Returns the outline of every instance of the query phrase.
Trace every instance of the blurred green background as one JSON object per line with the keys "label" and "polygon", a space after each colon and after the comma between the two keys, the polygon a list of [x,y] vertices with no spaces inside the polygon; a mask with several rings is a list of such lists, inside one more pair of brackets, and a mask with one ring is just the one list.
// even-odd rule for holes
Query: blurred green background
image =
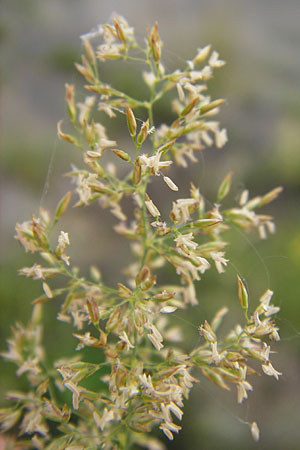
{"label": "blurred green background", "polygon": [[[253,380],[254,391],[243,406],[236,405],[236,392],[225,393],[201,379],[186,403],[182,431],[173,443],[167,443],[169,449],[199,450],[228,449],[298,449],[300,440],[300,382],[300,303],[298,298],[300,289],[300,201],[300,53],[299,0],[204,1],[190,0],[70,0],[26,1],[10,0],[0,5],[0,78],[1,211],[0,298],[1,304],[0,329],[3,352],[10,327],[16,320],[27,322],[31,306],[31,300],[42,293],[40,284],[16,275],[18,268],[31,265],[33,258],[25,254],[14,239],[14,223],[30,219],[30,212],[38,213],[40,203],[52,210],[69,186],[69,180],[61,176],[70,169],[70,162],[80,161],[78,152],[56,138],[56,122],[66,116],[64,104],[64,83],[76,81],[73,62],[80,59],[81,43],[79,35],[110,19],[113,10],[123,15],[136,30],[137,36],[143,36],[147,25],[157,20],[164,45],[163,59],[167,69],[173,69],[184,60],[193,57],[197,48],[210,43],[228,63],[209,84],[212,97],[228,99],[219,119],[228,130],[229,142],[223,150],[211,149],[204,152],[197,166],[190,167],[189,176],[209,201],[213,203],[218,184],[231,169],[234,173],[231,203],[246,186],[253,195],[267,192],[277,185],[284,185],[284,192],[278,200],[263,211],[276,217],[277,233],[262,242],[255,236],[233,231],[230,236],[232,244],[228,252],[232,263],[224,275],[218,276],[210,270],[198,285],[199,306],[174,318],[184,328],[185,346],[188,350],[199,342],[197,326],[211,318],[217,309],[225,304],[231,307],[231,315],[224,323],[224,329],[242,318],[236,300],[236,270],[246,278],[253,303],[268,287],[275,291],[274,302],[282,307],[279,322],[282,339],[276,347],[278,354],[273,356],[275,368],[285,373],[279,382],[266,376]],[[91,208],[71,211],[63,220],[61,228],[70,232],[72,261],[81,266],[84,273],[89,264],[97,264],[110,284],[125,278],[116,278],[129,257],[128,248],[113,232],[111,218],[106,210]],[[50,358],[63,356],[77,344],[65,333],[66,325],[54,321],[57,304],[48,305],[45,335]],[[14,378],[14,365],[1,362],[1,398],[7,389],[21,388],[25,380]],[[105,74],[126,89],[140,89],[134,80],[133,68],[120,74],[111,67]],[[252,442],[248,428],[240,423],[238,418],[248,421],[257,420],[261,430],[261,440],[257,445]],[[120,144],[125,123],[114,122],[110,137],[117,133]],[[167,120],[168,108],[163,103],[157,117],[157,123]],[[185,180],[182,194],[187,192],[189,182]],[[174,200],[165,188],[166,198]],[[182,175],[179,169],[173,179]]]}

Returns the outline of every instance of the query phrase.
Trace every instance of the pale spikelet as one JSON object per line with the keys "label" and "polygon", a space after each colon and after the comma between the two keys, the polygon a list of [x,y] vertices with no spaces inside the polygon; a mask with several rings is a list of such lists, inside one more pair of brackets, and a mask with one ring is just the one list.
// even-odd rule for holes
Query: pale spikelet
{"label": "pale spikelet", "polygon": [[34,233],[34,229],[41,224],[39,219],[35,219],[35,220],[23,222],[22,224],[17,223],[15,228],[17,233],[15,237],[23,246],[26,252],[30,251],[32,254],[42,249],[40,244],[37,240]]}
{"label": "pale spikelet", "polygon": [[186,222],[189,220],[191,211],[196,205],[197,204],[197,200],[189,198],[185,199],[179,199],[175,201],[177,202],[173,202],[173,208],[172,206],[171,216],[172,220],[174,220],[180,222]]}
{"label": "pale spikelet", "polygon": [[248,391],[252,391],[253,389],[253,387],[247,381],[243,380],[243,381],[238,382],[237,387],[237,399],[238,403],[242,403],[244,400],[248,398],[247,390]]}
{"label": "pale spikelet", "polygon": [[165,346],[162,343],[163,339],[162,336],[158,330],[153,324],[149,324],[148,327],[152,332],[152,334],[147,334],[148,337],[151,342],[155,348],[159,351]]}
{"label": "pale spikelet", "polygon": [[151,374],[147,376],[144,372],[142,375],[139,375],[140,382],[142,383],[143,387],[147,389],[150,392],[154,392],[154,388],[153,386]]}
{"label": "pale spikelet", "polygon": [[71,381],[66,381],[68,382],[64,382],[64,386],[72,392],[72,401],[73,407],[76,411],[79,407],[79,397],[80,393],[76,385]]}
{"label": "pale spikelet", "polygon": [[[147,168],[151,169],[152,173],[156,175],[159,175],[159,173],[162,168],[168,167],[174,162],[170,161],[161,161],[162,152],[161,151],[157,151],[153,156],[149,157],[148,155],[144,154],[139,157],[139,161],[142,167],[143,168]],[[149,133],[150,129],[148,132]]]}
{"label": "pale spikelet", "polygon": [[25,267],[19,270],[19,273],[28,277],[32,277],[35,280],[41,279],[45,279],[45,274],[42,266],[38,264],[35,263],[32,267]]}
{"label": "pale spikelet", "polygon": [[159,428],[160,428],[169,440],[173,440],[174,438],[174,437],[170,430],[169,430],[165,424],[161,424]]}
{"label": "pale spikelet", "polygon": [[265,224],[269,232],[269,233],[274,234],[276,231],[276,224],[275,226],[274,222],[270,221],[266,221],[266,223]]}
{"label": "pale spikelet", "polygon": [[272,201],[278,197],[279,195],[283,190],[282,186],[278,187],[269,192],[262,197],[260,202],[260,206],[264,205],[271,202]]}
{"label": "pale spikelet", "polygon": [[66,245],[70,245],[70,243],[69,236],[67,232],[61,231],[59,236],[58,238],[58,242],[61,247],[64,247]]}
{"label": "pale spikelet", "polygon": [[215,137],[215,141],[217,148],[221,148],[228,142],[227,131],[226,129],[219,130],[221,131],[216,132]]}
{"label": "pale spikelet", "polygon": [[38,357],[34,357],[36,358],[29,358],[21,364],[19,368],[16,372],[17,376],[20,376],[26,372],[29,372],[33,374],[37,375],[41,370],[38,364],[40,362]]}
{"label": "pale spikelet", "polygon": [[270,361],[267,365],[262,365],[262,368],[265,374],[269,376],[275,376],[273,377],[277,380],[279,380],[279,376],[283,375],[282,374],[282,373],[274,369]]}
{"label": "pale spikelet", "polygon": [[202,48],[198,48],[197,50],[197,54],[193,61],[194,64],[200,63],[204,61],[208,56],[210,52],[211,48],[211,45],[208,45]]}
{"label": "pale spikelet", "polygon": [[224,266],[226,267],[229,260],[224,258],[225,253],[223,252],[211,252],[210,255],[214,262],[218,272],[220,273],[224,273],[225,271]]}
{"label": "pale spikelet", "polygon": [[215,343],[217,340],[216,335],[207,321],[205,321],[204,324],[199,327],[199,331],[202,336],[210,343]]}
{"label": "pale spikelet", "polygon": [[260,431],[256,422],[252,422],[251,425],[250,430],[251,428],[251,434],[255,442],[258,442],[259,440],[260,435]]}
{"label": "pale spikelet", "polygon": [[185,97],[184,92],[180,83],[177,83],[176,86],[178,94],[178,96],[181,102],[184,102],[185,101]]}
{"label": "pale spikelet", "polygon": [[76,192],[77,192],[79,196],[80,202],[87,205],[92,197],[92,191],[90,185],[94,182],[96,182],[97,178],[95,174],[89,174],[87,177],[84,173],[79,173],[76,180],[77,186]]}
{"label": "pale spikelet", "polygon": [[168,409],[180,420],[182,419],[183,413],[181,409],[173,402],[172,402],[168,405]]}
{"label": "pale spikelet", "polygon": [[110,147],[113,147],[117,145],[117,142],[113,140],[108,139],[104,137],[100,137],[99,140],[99,146],[102,150],[103,149]]}
{"label": "pale spikelet", "polygon": [[68,233],[61,231],[59,236],[58,239],[58,245],[55,252],[57,256],[63,260],[66,264],[66,265],[70,265],[69,259],[71,259],[66,255],[65,250],[66,252],[66,245],[70,245],[70,242]]}
{"label": "pale spikelet", "polygon": [[193,282],[191,281],[189,281],[186,288],[185,286],[183,290],[184,304],[190,304],[193,306],[197,305],[198,303],[195,287]]}
{"label": "pale spikelet", "polygon": [[197,243],[193,241],[194,238],[193,233],[187,233],[189,234],[181,235],[180,235],[176,238],[173,240],[176,242],[176,246],[178,247],[185,246],[194,250],[196,249],[198,245]]}
{"label": "pale spikelet", "polygon": [[247,190],[243,190],[243,191],[240,197],[239,202],[240,206],[244,206],[247,202],[249,197],[249,191]]}
{"label": "pale spikelet", "polygon": [[259,301],[264,305],[268,306],[272,297],[274,293],[269,289],[267,289],[265,293],[260,297]]}
{"label": "pale spikelet", "polygon": [[260,239],[266,239],[267,237],[266,228],[265,230],[265,225],[263,224],[258,227],[258,231]]}
{"label": "pale spikelet", "polygon": [[173,306],[166,306],[160,309],[160,313],[168,314],[171,313],[175,312],[177,309],[177,307]]}
{"label": "pale spikelet", "polygon": [[160,212],[151,199],[149,197],[149,199],[145,201],[145,203],[146,207],[149,212],[153,217],[157,217],[161,215]]}
{"label": "pale spikelet", "polygon": [[80,37],[83,41],[86,39],[91,39],[96,38],[102,35],[103,33],[103,29],[101,25],[98,25],[90,31],[86,33],[81,34]]}
{"label": "pale spikelet", "polygon": [[130,351],[129,350],[134,348],[134,346],[130,341],[128,337],[126,332],[124,330],[119,337],[121,341],[125,343],[126,347],[126,351]]}
{"label": "pale spikelet", "polygon": [[219,53],[215,51],[214,50],[209,59],[209,65],[214,68],[219,68],[226,64],[224,60],[219,59]]}
{"label": "pale spikelet", "polygon": [[90,116],[91,110],[95,102],[96,98],[95,96],[87,96],[84,101],[84,103],[77,103],[77,105],[79,112],[79,117],[78,119],[81,125],[84,125],[85,122],[88,122]]}
{"label": "pale spikelet", "polygon": [[61,313],[58,313],[57,318],[57,320],[67,323],[70,323],[71,321],[71,317]]}
{"label": "pale spikelet", "polygon": [[126,221],[127,217],[126,216],[123,212],[120,205],[117,203],[115,203],[111,209],[112,214],[116,217],[121,221]]}
{"label": "pale spikelet", "polygon": [[225,315],[228,313],[229,309],[226,307],[222,307],[215,315],[212,321],[211,325],[213,330],[216,331],[220,325]]}
{"label": "pale spikelet", "polygon": [[158,338],[156,337],[152,334],[147,334],[148,337],[151,342],[155,348],[159,351],[163,348],[163,345],[160,340],[156,339]]}
{"label": "pale spikelet", "polygon": [[98,109],[99,111],[103,111],[105,113],[111,118],[113,118],[117,117],[117,116],[114,109],[111,105],[107,105],[107,104],[103,102],[99,102],[98,105]]}
{"label": "pale spikelet", "polygon": [[163,178],[165,182],[171,190],[176,191],[178,191],[178,187],[177,186],[169,177],[165,176]]}
{"label": "pale spikelet", "polygon": [[57,134],[60,139],[65,140],[65,141],[76,145],[77,143],[77,141],[75,137],[71,135],[64,133],[61,129],[61,125],[62,121],[61,121],[57,123]]}
{"label": "pale spikelet", "polygon": [[268,317],[272,315],[276,314],[280,311],[280,307],[275,307],[277,306],[270,305],[269,307],[265,308],[265,313],[264,313],[266,317]]}
{"label": "pale spikelet", "polygon": [[48,298],[53,298],[53,293],[51,289],[47,283],[45,282],[43,282],[43,290],[45,294]]}
{"label": "pale spikelet", "polygon": [[212,354],[212,362],[216,364],[218,364],[226,357],[227,353],[227,351],[222,351],[224,352],[219,353],[217,347],[217,342],[213,342],[212,344],[211,342]]}
{"label": "pale spikelet", "polygon": [[154,84],[156,79],[155,75],[151,72],[143,72],[143,77],[146,84],[150,87],[152,87]]}
{"label": "pale spikelet", "polygon": [[114,415],[112,410],[109,410],[106,408],[105,407],[103,413],[101,417],[99,415],[95,410],[93,413],[93,417],[97,426],[103,431],[106,426],[110,421],[114,420]]}

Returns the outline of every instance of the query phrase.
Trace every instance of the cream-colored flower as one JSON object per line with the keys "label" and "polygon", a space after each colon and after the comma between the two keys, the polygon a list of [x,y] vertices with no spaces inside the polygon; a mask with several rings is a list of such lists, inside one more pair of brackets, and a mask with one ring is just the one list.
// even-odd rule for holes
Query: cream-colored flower
{"label": "cream-colored flower", "polygon": [[69,236],[67,232],[61,231],[59,236],[58,239],[58,244],[62,247],[64,247],[66,245],[70,245]]}
{"label": "cream-colored flower", "polygon": [[153,72],[143,72],[143,77],[146,84],[150,87],[152,87],[154,84],[156,80],[156,78]]}
{"label": "cream-colored flower", "polygon": [[139,378],[144,388],[150,392],[151,393],[155,392],[154,391],[153,383],[152,382],[152,378],[150,374],[148,375],[147,376],[144,372],[142,375],[139,375]]}
{"label": "cream-colored flower", "polygon": [[181,235],[180,235],[176,238],[173,240],[176,242],[176,246],[178,247],[185,246],[194,250],[196,249],[198,245],[197,243],[193,241],[194,235],[193,237],[193,233],[187,233],[189,234]]}
{"label": "cream-colored flower", "polygon": [[92,196],[92,191],[89,185],[97,182],[97,175],[95,174],[91,174],[87,175],[83,173],[79,173],[76,181],[77,185],[76,192],[78,193],[80,201],[84,204],[88,204],[88,203]]}
{"label": "cream-colored flower", "polygon": [[237,399],[238,403],[242,403],[244,399],[247,399],[248,397],[247,391],[252,391],[253,389],[253,388],[250,383],[244,380],[237,383]]}
{"label": "cream-colored flower", "polygon": [[240,206],[244,206],[247,202],[249,198],[249,191],[247,190],[243,190],[241,195],[239,201]]}
{"label": "cream-colored flower", "polygon": [[21,376],[23,373],[28,372],[29,372],[35,375],[39,374],[41,371],[40,367],[38,366],[39,362],[39,358],[37,357],[33,358],[29,358],[25,361],[23,363],[16,372],[17,376]]}
{"label": "cream-colored flower", "polygon": [[210,66],[206,65],[202,70],[193,70],[189,73],[190,77],[190,79],[192,82],[203,81],[209,80],[212,76],[212,70]]}
{"label": "cream-colored flower", "polygon": [[177,201],[172,204],[173,205],[171,213],[172,216],[176,221],[186,223],[190,218],[190,208],[192,208],[197,204],[197,200],[191,198],[187,198],[185,199],[181,199],[175,200]]}
{"label": "cream-colored flower", "polygon": [[[33,221],[26,221],[21,224],[17,223],[15,228],[17,233],[15,237],[23,246],[26,252],[30,251],[30,252],[34,253],[40,250],[40,246],[36,243],[35,238],[33,232]],[[35,219],[35,221],[38,225],[40,223],[40,219]]]}
{"label": "cream-colored flower", "polygon": [[224,258],[224,252],[211,252],[210,255],[214,262],[218,272],[220,273],[224,273],[225,271],[224,267],[222,266],[227,266],[227,264],[229,260]]}
{"label": "cream-colored flower", "polygon": [[109,410],[106,408],[105,407],[101,417],[100,418],[99,414],[95,411],[94,410],[93,417],[97,426],[103,431],[106,426],[110,421],[114,420],[114,414],[112,410]]}
{"label": "cream-colored flower", "polygon": [[216,364],[218,364],[226,357],[227,353],[227,351],[223,351],[220,353],[218,352],[217,347],[217,342],[213,342],[211,343],[212,353],[212,362]]}
{"label": "cream-colored flower", "polygon": [[267,363],[269,364],[263,364],[262,367],[263,370],[266,375],[270,376],[274,376],[275,379],[278,380],[280,375],[281,377],[282,373],[278,371],[272,366],[271,362]]}
{"label": "cream-colored flower", "polygon": [[162,154],[161,152],[157,151],[154,155],[149,157],[148,155],[144,154],[140,156],[139,155],[139,160],[142,167],[151,169],[155,175],[159,175],[160,170],[163,168],[168,167],[174,162],[170,161],[160,161]]}
{"label": "cream-colored flower", "polygon": [[32,277],[35,280],[41,279],[45,279],[45,276],[43,271],[43,267],[40,265],[35,263],[32,267],[25,267],[19,270],[19,273],[28,277]]}
{"label": "cream-colored flower", "polygon": [[115,118],[116,116],[116,114],[112,106],[104,102],[99,102],[98,105],[98,110],[101,111],[105,112],[110,118]]}
{"label": "cream-colored flower", "polygon": [[221,148],[228,142],[227,131],[226,129],[222,129],[222,130],[216,132],[215,137],[215,141],[217,148]]}
{"label": "cream-colored flower", "polygon": [[219,59],[219,53],[217,51],[213,51],[209,59],[209,65],[214,68],[219,68],[225,65],[226,64],[224,60]]}
{"label": "cream-colored flower", "polygon": [[79,110],[79,119],[78,119],[81,125],[85,125],[83,124],[88,121],[90,114],[92,108],[95,102],[96,98],[95,96],[87,96],[84,101],[84,103],[77,103],[77,106]]}
{"label": "cream-colored flower", "polygon": [[210,44],[202,48],[198,48],[197,50],[197,54],[194,59],[193,62],[195,64],[203,62],[208,56],[210,52],[211,48],[211,46]]}
{"label": "cream-colored flower", "polygon": [[134,346],[130,341],[128,337],[126,332],[124,330],[119,336],[120,340],[126,344],[126,349],[127,353],[130,349],[134,348]]}

